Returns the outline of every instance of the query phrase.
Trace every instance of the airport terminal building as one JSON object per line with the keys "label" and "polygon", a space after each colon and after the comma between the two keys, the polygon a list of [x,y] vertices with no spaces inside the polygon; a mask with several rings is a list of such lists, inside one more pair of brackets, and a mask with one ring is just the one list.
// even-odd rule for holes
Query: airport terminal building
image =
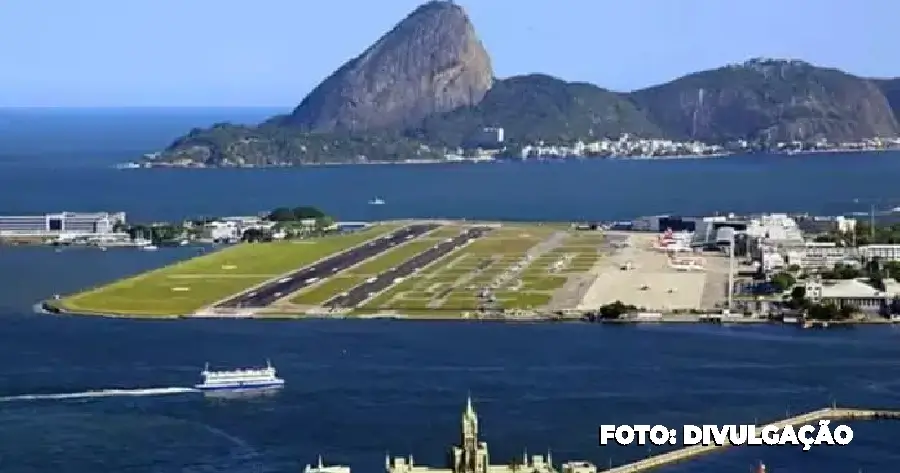
{"label": "airport terminal building", "polygon": [[102,235],[114,233],[114,227],[118,224],[125,224],[125,212],[111,213],[107,212],[91,213],[67,212],[60,212],[41,215],[19,216],[0,216],[0,236],[48,236],[71,235]]}

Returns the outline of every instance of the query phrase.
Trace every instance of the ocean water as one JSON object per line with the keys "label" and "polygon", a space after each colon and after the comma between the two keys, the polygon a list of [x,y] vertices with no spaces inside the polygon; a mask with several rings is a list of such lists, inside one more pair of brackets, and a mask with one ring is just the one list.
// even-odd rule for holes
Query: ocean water
{"label": "ocean water", "polygon": [[[45,248],[1,248],[0,256],[0,412],[0,471],[7,473],[294,472],[321,453],[328,462],[350,463],[356,472],[381,472],[385,453],[414,455],[416,462],[444,465],[447,446],[459,440],[460,414],[466,395],[472,393],[494,461],[551,450],[555,461],[586,459],[603,466],[653,453],[640,448],[598,447],[597,428],[602,423],[747,423],[835,403],[885,407],[900,406],[900,331],[889,327],[809,332],[780,327],[647,326],[605,327],[582,324],[522,324],[365,321],[142,321],[55,317],[32,312],[35,301],[152,268],[191,254],[181,248],[150,253],[125,250],[54,252]],[[250,110],[38,112],[27,120],[0,123],[0,213],[106,209],[127,211],[134,220],[249,213],[281,205],[316,204],[344,219],[432,216],[545,220],[618,219],[663,212],[690,214],[718,210],[806,210],[817,212],[868,210],[868,201],[890,206],[900,156],[887,154],[792,157],[753,156],[700,161],[336,167],[277,170],[113,170],[109,165],[166,144],[183,129],[222,120],[257,121],[272,111]],[[792,447],[737,448],[659,470],[665,472],[749,471],[761,459],[772,472],[894,472],[900,457],[895,441],[900,422],[853,423],[856,436],[849,447],[818,447],[806,453]],[[234,367],[260,362],[270,357],[288,382],[277,395],[244,399],[211,399],[179,389],[195,384],[202,363]],[[375,209],[365,203],[377,195],[388,203]]]}

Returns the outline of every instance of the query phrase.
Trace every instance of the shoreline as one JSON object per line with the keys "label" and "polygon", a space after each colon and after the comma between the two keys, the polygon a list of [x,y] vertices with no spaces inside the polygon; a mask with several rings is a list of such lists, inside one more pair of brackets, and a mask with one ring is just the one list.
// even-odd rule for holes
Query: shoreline
{"label": "shoreline", "polygon": [[[511,162],[550,161],[658,161],[713,159],[744,155],[751,152],[749,149],[744,151],[691,155],[618,156],[614,155],[604,156],[554,156],[504,157],[449,159],[430,159],[395,161],[337,162],[308,162],[261,166],[236,166],[177,165],[169,163],[159,163],[134,161],[113,165],[113,169],[128,170],[171,169],[289,169],[311,167],[374,166],[463,164],[467,165],[486,164],[499,164]],[[836,149],[791,151],[787,150],[777,150],[768,152],[773,156],[801,156],[823,154],[880,153],[900,152],[900,148],[874,149]]]}
{"label": "shoreline", "polygon": [[[527,250],[517,248],[509,255],[503,254],[499,256],[508,260],[505,266],[500,267],[497,274],[489,274],[490,278],[516,277],[507,275],[514,261],[521,261],[525,254],[533,256],[532,248],[554,242],[543,251],[555,250],[543,261],[540,253],[535,263],[539,273],[517,281],[517,287],[533,285],[532,292],[525,291],[519,295],[518,288],[499,295],[504,300],[503,305],[480,303],[478,297],[469,293],[476,289],[461,286],[460,277],[454,273],[450,283],[444,283],[442,279],[427,280],[428,284],[450,284],[449,292],[456,288],[464,295],[452,304],[434,304],[436,290],[416,289],[415,283],[403,290],[417,294],[412,299],[416,304],[387,304],[388,300],[366,305],[360,300],[348,305],[329,307],[327,302],[345,287],[336,288],[328,285],[332,273],[311,274],[318,277],[307,280],[307,286],[312,287],[320,277],[324,278],[322,293],[309,300],[290,299],[294,294],[274,293],[279,304],[271,302],[223,307],[208,304],[204,299],[199,302],[186,300],[173,304],[163,303],[168,293],[168,277],[176,277],[181,269],[190,273],[189,266],[198,260],[200,265],[226,264],[208,259],[218,257],[222,252],[214,252],[180,261],[133,276],[114,281],[64,297],[58,295],[38,301],[35,305],[36,312],[57,315],[90,316],[111,318],[171,320],[192,319],[258,319],[281,320],[316,319],[365,319],[491,321],[528,323],[569,322],[612,324],[683,324],[688,323],[741,325],[750,324],[772,324],[831,327],[859,325],[891,324],[897,321],[886,318],[861,315],[850,320],[820,321],[793,318],[786,322],[772,316],[772,312],[764,308],[758,312],[728,311],[713,308],[721,306],[702,300],[675,300],[661,293],[659,297],[668,298],[651,301],[646,293],[638,296],[642,306],[637,311],[633,305],[617,319],[598,319],[601,309],[609,305],[607,300],[625,300],[625,296],[634,296],[627,289],[639,286],[609,286],[608,282],[600,286],[622,293],[617,295],[595,294],[588,299],[586,293],[572,294],[572,286],[564,290],[568,283],[584,286],[584,275],[593,275],[590,284],[591,289],[597,285],[599,274],[612,274],[621,279],[619,264],[615,258],[601,266],[598,259],[616,255],[615,244],[622,236],[615,232],[578,232],[576,227],[556,228],[531,224],[520,227],[513,223],[507,225],[497,224],[498,242],[527,238]],[[299,267],[295,268],[293,260],[270,269],[247,267],[270,276],[265,280],[235,292],[233,284],[220,287],[212,285],[212,292],[222,293],[222,301],[246,293],[255,296],[257,291],[267,285],[288,282],[298,270],[316,265],[352,248],[363,248],[377,235],[367,236],[356,237],[354,245],[337,252],[327,246],[324,253],[316,261],[298,260]],[[124,279],[147,277],[155,274],[165,279],[161,293],[138,294],[132,297],[125,294],[125,304],[110,303],[102,297],[91,300],[76,299],[81,294],[101,294],[105,288],[115,288]],[[431,221],[439,224],[434,229],[435,234],[427,237],[439,241],[463,231],[470,231],[475,222]],[[688,290],[697,282],[695,277],[689,280],[644,280],[645,284],[676,286],[683,283]],[[553,276],[553,263],[558,268],[563,256],[575,259],[577,265],[560,276]],[[250,252],[240,258],[254,258],[283,247],[257,246],[242,246]],[[458,256],[474,262],[462,268],[467,275],[478,270],[477,259],[486,257],[477,251],[470,256]],[[652,270],[658,263],[665,269],[665,261],[656,261],[658,253],[650,252],[646,256],[652,258],[643,264]],[[652,237],[625,235],[636,248],[643,248],[641,242]],[[234,255],[222,269],[233,269],[245,263]],[[374,280],[386,270],[378,267],[364,274]],[[381,289],[395,288],[400,291],[403,281],[399,278]],[[641,255],[628,253],[621,257],[633,260]],[[205,279],[215,279],[216,275],[204,274]],[[406,224],[423,223],[425,221],[410,220]],[[280,286],[274,290],[289,292],[287,288]],[[403,261],[409,261],[410,257],[402,252]],[[490,258],[498,258],[493,248]],[[180,286],[171,290],[188,291]],[[584,254],[591,257],[586,260],[580,259]],[[399,262],[388,260],[393,267]],[[687,311],[678,307],[694,307]],[[176,275],[167,276],[167,270]],[[312,250],[303,249],[304,255]],[[416,290],[425,291],[421,296]],[[284,272],[288,266],[294,269]],[[200,296],[204,296],[202,284]],[[375,293],[369,292],[369,300]],[[662,308],[654,310],[646,307]]]}
{"label": "shoreline", "polygon": [[505,157],[485,159],[470,158],[449,160],[437,159],[431,159],[400,161],[335,162],[309,163],[301,163],[281,165],[257,166],[215,166],[183,165],[140,163],[138,167],[121,167],[128,163],[122,163],[112,166],[116,169],[125,170],[171,169],[288,169],[310,167],[376,166],[405,165],[429,165],[452,164],[468,165],[491,164],[501,164],[511,162],[550,161],[618,161],[630,160],[641,161],[662,161],[724,158],[736,155],[740,153],[724,152],[711,154],[693,155],[624,156],[542,156],[521,158],[515,157]]}
{"label": "shoreline", "polygon": [[788,156],[803,155],[825,154],[858,153],[873,153],[896,152],[900,152],[900,148],[889,148],[887,149],[837,149],[815,150],[789,151],[777,151],[772,154],[786,155]]}
{"label": "shoreline", "polygon": [[587,320],[583,317],[529,316],[475,318],[463,317],[459,314],[435,314],[431,315],[394,313],[390,314],[328,315],[316,312],[300,313],[256,313],[169,315],[105,313],[95,312],[76,312],[52,306],[49,301],[42,301],[35,305],[35,311],[46,315],[81,317],[99,317],[113,319],[156,320],[174,321],[179,320],[261,320],[284,321],[323,320],[372,320],[452,322],[484,322],[513,324],[558,323],[597,325],[673,325],[694,324],[716,326],[737,326],[777,325],[802,329],[811,328],[850,328],[858,326],[887,325],[892,326],[896,323],[888,319],[860,319],[835,321],[809,320],[805,322],[786,322],[775,319],[767,319],[752,317],[703,318],[699,316],[665,315],[657,320],[634,318]]}

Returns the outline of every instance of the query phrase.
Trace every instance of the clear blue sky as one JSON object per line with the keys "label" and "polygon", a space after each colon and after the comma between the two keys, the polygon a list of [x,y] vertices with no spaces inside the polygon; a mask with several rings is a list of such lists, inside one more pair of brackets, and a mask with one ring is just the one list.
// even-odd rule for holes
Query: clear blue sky
{"label": "clear blue sky", "polygon": [[[421,2],[417,0],[4,0],[0,13],[0,106],[293,106],[324,77],[364,49]],[[497,76],[541,72],[619,90],[630,90],[669,80],[689,72],[740,61],[757,56],[801,59],[867,76],[900,76],[899,32],[900,2],[893,0],[461,0],[492,57]]]}

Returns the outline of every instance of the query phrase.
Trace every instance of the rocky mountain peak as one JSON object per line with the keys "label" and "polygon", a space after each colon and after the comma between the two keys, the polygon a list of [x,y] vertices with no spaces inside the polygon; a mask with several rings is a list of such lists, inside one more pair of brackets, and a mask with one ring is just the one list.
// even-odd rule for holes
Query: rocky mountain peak
{"label": "rocky mountain peak", "polygon": [[462,7],[450,1],[431,1],[420,6],[360,55],[346,63],[312,91],[283,123],[316,132],[350,131],[413,126],[430,115],[452,111],[458,108],[477,104],[493,84],[493,72],[489,56],[476,34],[474,27]]}

